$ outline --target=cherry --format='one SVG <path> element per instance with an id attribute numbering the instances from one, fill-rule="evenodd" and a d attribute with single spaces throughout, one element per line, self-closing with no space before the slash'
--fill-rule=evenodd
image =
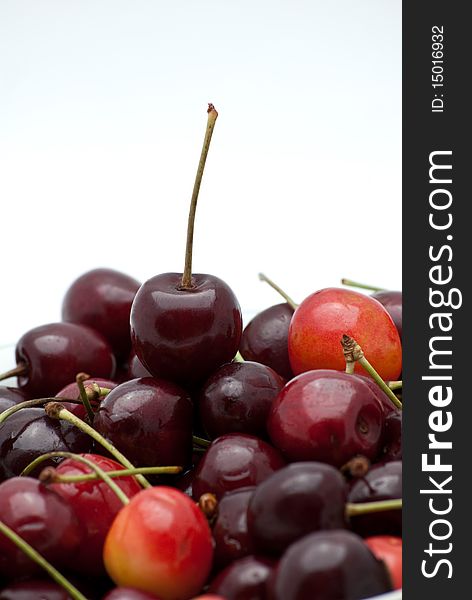
<path id="1" fill-rule="evenodd" d="M 384 380 L 397 380 L 401 372 L 401 344 L 398 332 L 389 314 L 378 301 L 368 296 L 351 290 L 332 288 L 327 288 L 312 294 L 299 305 L 291 321 L 288 341 L 289 355 L 293 372 L 297 374 L 313 369 L 329 369 L 344 370 L 345 364 L 340 344 L 343 333 L 354 337 L 362 347 L 366 357 Z M 356 365 L 356 371 L 362 373 L 361 365 Z"/>
<path id="2" fill-rule="evenodd" d="M 151 374 L 149 372 L 140 361 L 133 350 L 132 350 L 129 357 L 127 367 L 127 380 L 138 378 L 147 377 L 151 377 Z"/>
<path id="3" fill-rule="evenodd" d="M 71 507 L 63 498 L 36 480 L 28 477 L 15 477 L 0 484 L 0 508 L 1 520 L 35 549 L 48 561 L 60 566 L 65 564 L 73 556 L 79 545 L 82 535 L 79 522 Z M 10 579 L 32 575 L 42 570 L 7 538 L 0 534 L 0 575 Z"/>
<path id="4" fill-rule="evenodd" d="M 210 529 L 204 515 L 195 503 L 180 491 L 164 486 L 145 489 L 132 498 L 129 504 L 121 509 L 109 531 L 104 548 L 104 560 L 108 573 L 118 586 L 131 587 L 170 599 L 188 598 L 200 591 L 207 578 L 211 568 L 213 555 L 213 546 Z"/>
<path id="5" fill-rule="evenodd" d="M 364 540 L 366 544 L 377 558 L 383 561 L 389 572 L 394 589 L 402 589 L 402 540 L 400 537 L 388 536 L 373 536 Z"/>
<path id="6" fill-rule="evenodd" d="M 202 274 L 192 274 L 192 256 L 194 221 L 199 189 L 217 113 L 213 105 L 209 105 L 207 129 L 191 201 L 188 226 L 184 274 L 166 273 L 152 278 L 143 284 L 136 295 L 131 312 L 131 333 L 134 348 L 139 359 L 154 377 L 161 377 L 186 385 L 201 383 L 220 365 L 232 360 L 238 349 L 242 331 L 242 319 L 240 306 L 234 294 L 227 284 L 215 276 Z"/>
<path id="7" fill-rule="evenodd" d="M 72 568 L 76 571 L 89 575 L 97 576 L 106 574 L 102 559 L 103 547 L 107 533 L 115 517 L 122 507 L 122 503 L 106 483 L 102 481 L 92 481 L 90 482 L 64 483 L 55 483 L 49 486 L 65 499 L 72 508 L 81 522 L 84 536 L 77 553 L 74 557 Z M 66 459 L 57 466 L 56 471 L 56 476 L 75 476 L 93 472 L 86 464 L 73 459 Z M 122 465 L 113 460 L 94 454 L 85 454 L 84 457 L 90 460 L 104 471 L 114 471 L 123 469 Z M 116 483 L 129 498 L 135 495 L 142 489 L 134 477 L 123 477 L 114 479 Z"/>
<path id="8" fill-rule="evenodd" d="M 315 460 L 340 467 L 357 454 L 361 454 L 370 459 L 377 457 L 384 419 L 381 405 L 367 384 L 359 378 L 341 372 L 328 370 L 318 370 L 305 373 L 295 378 L 285 386 L 273 403 L 269 417 L 268 428 L 272 442 L 286 456 L 293 461 Z"/>
<path id="9" fill-rule="evenodd" d="M 274 600 L 339 600 L 343 598 L 358 600 L 378 595 L 391 590 L 388 575 L 382 563 L 378 561 L 360 538 L 351 532 L 341 530 L 337 531 L 316 532 L 304 537 L 290 546 L 278 564 L 273 588 L 274 592 Z"/>
<path id="10" fill-rule="evenodd" d="M 222 568 L 226 566 L 236 559 L 242 558 L 252 553 L 252 544 L 248 534 L 247 519 L 247 513 L 249 502 L 253 494 L 255 487 L 247 487 L 238 489 L 223 495 L 218 505 L 217 516 L 213 526 L 213 536 L 215 543 L 215 567 Z"/>
<path id="11" fill-rule="evenodd" d="M 131 306 L 135 295 L 140 286 L 139 282 L 125 274 L 115 270 L 106 268 L 98 268 L 85 273 L 73 282 L 67 291 L 62 304 L 62 317 L 64 321 L 88 326 L 101 333 L 108 341 L 114 353 L 118 360 L 126 358 L 130 351 L 131 347 L 129 324 Z"/>
<path id="12" fill-rule="evenodd" d="M 347 492 L 345 481 L 339 471 L 329 465 L 315 462 L 293 463 L 279 470 L 258 485 L 249 503 L 247 518 L 247 524 L 249 535 L 257 552 L 267 555 L 283 553 L 290 544 L 307 534 L 318 530 L 339 529 L 346 526 L 345 512 L 346 508 Z"/>
<path id="13" fill-rule="evenodd" d="M 383 437 L 382 460 L 387 461 L 395 461 L 402 460 L 402 412 L 394 412 L 387 416 L 385 421 Z"/>
<path id="14" fill-rule="evenodd" d="M 205 430 L 211 438 L 228 433 L 237 432 L 251 434 L 262 437 L 267 437 L 266 423 L 272 402 L 283 387 L 285 382 L 276 372 L 269 367 L 255 362 L 247 362 L 239 363 L 235 362 L 224 365 L 215 371 L 211 377 L 207 380 L 200 393 L 198 403 L 201 421 Z"/>
<path id="15" fill-rule="evenodd" d="M 351 483 L 348 499 L 350 503 L 361 503 L 402 498 L 402 461 L 392 461 L 385 463 L 380 463 L 373 465 L 367 474 L 362 478 L 355 480 Z M 379 535 L 385 535 L 402 536 L 402 512 L 396 510 L 351 517 L 351 528 L 364 537 Z"/>
<path id="16" fill-rule="evenodd" d="M 18 388 L 10 387 L 0 386 L 0 414 L 4 411 L 16 404 L 23 402 L 29 399 L 29 396 L 22 390 Z"/>
<path id="17" fill-rule="evenodd" d="M 288 352 L 288 335 L 290 322 L 295 310 L 287 303 L 282 303 L 267 308 L 254 317 L 245 328 L 243 332 L 239 351 L 245 360 L 258 362 L 272 368 L 284 378 L 291 379 L 293 374 L 290 364 Z"/>
<path id="18" fill-rule="evenodd" d="M 31 600 L 35 599 L 48 600 L 71 600 L 68 592 L 62 587 L 54 582 L 37 579 L 38 580 L 30 580 L 13 583 L 0 590 L 0 600 Z"/>
<path id="19" fill-rule="evenodd" d="M 203 493 L 211 492 L 219 499 L 227 492 L 240 488 L 257 485 L 271 474 L 285 465 L 285 461 L 277 450 L 257 437 L 245 434 L 228 434 L 215 439 L 206 452 L 198 466 L 193 483 L 193 497 L 197 501 Z"/>
<path id="20" fill-rule="evenodd" d="M 133 588 L 117 587 L 108 593 L 102 600 L 159 600 L 156 596 Z"/>
<path id="21" fill-rule="evenodd" d="M 265 598 L 266 583 L 272 572 L 274 562 L 266 558 L 251 556 L 237 560 L 224 569 L 211 583 L 208 592 L 217 594 L 229 600 L 257 600 Z"/>
<path id="22" fill-rule="evenodd" d="M 67 385 L 55 395 L 57 398 L 61 398 L 61 403 L 68 410 L 83 420 L 86 415 L 86 410 L 82 403 L 77 404 L 62 401 L 62 399 L 80 400 L 80 392 L 78 384 L 74 382 Z M 90 388 L 96 384 L 101 388 L 114 389 L 118 385 L 113 381 L 108 379 L 98 378 L 95 378 L 84 381 L 84 388 Z"/>
<path id="23" fill-rule="evenodd" d="M 30 330 L 21 337 L 16 346 L 16 355 L 17 367 L 7 374 L 1 375 L 0 379 L 9 374 L 16 374 L 18 378 L 18 386 L 31 397 L 46 397 L 54 395 L 59 390 L 72 381 L 78 372 L 88 372 L 97 377 L 111 378 L 115 369 L 115 359 L 107 342 L 100 334 L 87 327 L 70 323 L 51 323 Z"/>
<path id="24" fill-rule="evenodd" d="M 12 415 L 0 425 L 0 481 L 20 474 L 27 465 L 40 455 L 53 451 L 67 451 L 77 453 L 89 452 L 93 443 L 90 438 L 69 423 L 49 419 L 42 408 L 25 408 Z M 41 465 L 53 464 L 57 461 L 52 460 Z"/>
<path id="25" fill-rule="evenodd" d="M 382 304 L 390 315 L 398 331 L 400 338 L 402 337 L 402 291 L 393 291 L 383 290 L 372 294 L 371 298 L 374 298 Z"/>
<path id="26" fill-rule="evenodd" d="M 192 427 L 193 405 L 187 393 L 175 384 L 150 378 L 142 378 L 123 383 L 110 392 L 101 403 L 94 419 L 94 428 L 109 440 L 136 466 L 186 466 L 191 464 L 192 446 Z"/>

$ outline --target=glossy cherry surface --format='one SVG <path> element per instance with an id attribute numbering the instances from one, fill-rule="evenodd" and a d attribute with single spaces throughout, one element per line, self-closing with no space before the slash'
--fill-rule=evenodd
<path id="1" fill-rule="evenodd" d="M 82 525 L 83 539 L 71 565 L 72 569 L 87 575 L 98 576 L 106 574 L 102 558 L 104 542 L 111 524 L 123 505 L 114 492 L 105 482 L 98 481 L 76 483 L 56 483 L 49 486 L 64 498 L 73 509 Z M 91 469 L 85 464 L 73 459 L 66 459 L 57 466 L 56 471 L 59 476 L 73 476 L 91 473 Z M 123 470 L 122 466 L 115 461 L 95 454 L 85 454 L 85 458 L 91 461 L 104 471 Z M 142 489 L 134 477 L 115 478 L 116 483 L 129 498 L 135 496 Z"/>
<path id="2" fill-rule="evenodd" d="M 267 443 L 254 436 L 239 434 L 227 434 L 216 439 L 207 450 L 198 466 L 193 483 L 193 496 L 196 501 L 203 494 L 209 492 L 215 494 L 219 500 L 226 492 L 244 487 L 257 485 L 277 470 L 285 466 L 285 461 L 278 451 Z"/>
<path id="3" fill-rule="evenodd" d="M 257 600 L 266 598 L 266 583 L 271 574 L 274 565 L 273 561 L 266 558 L 253 556 L 250 556 L 237 560 L 221 572 L 211 583 L 209 589 L 210 593 L 215 593 L 229 600 Z"/>
<path id="4" fill-rule="evenodd" d="M 319 370 L 305 373 L 295 378 L 286 385 L 272 405 L 268 423 L 269 434 L 274 445 L 292 461 L 314 460 L 340 467 L 358 453 L 372 459 L 376 457 L 381 439 L 384 418 L 381 405 L 368 386 L 359 378 L 340 372 L 328 370 Z"/>
<path id="5" fill-rule="evenodd" d="M 252 544 L 248 534 L 247 519 L 247 513 L 249 502 L 256 487 L 248 487 L 239 489 L 225 494 L 221 499 L 218 505 L 217 517 L 213 525 L 213 536 L 215 543 L 215 566 L 219 569 L 223 568 L 233 561 L 245 557 L 253 552 Z"/>
<path id="6" fill-rule="evenodd" d="M 371 295 L 384 306 L 394 322 L 401 339 L 402 335 L 402 291 L 379 291 Z"/>
<path id="7" fill-rule="evenodd" d="M 295 312 L 291 321 L 288 342 L 289 354 L 292 370 L 297 374 L 314 369 L 332 369 L 344 371 L 345 361 L 340 342 L 344 333 L 351 336 L 361 345 L 366 357 L 384 380 L 397 380 L 401 372 L 402 364 L 401 344 L 398 332 L 392 319 L 384 307 L 376 299 L 348 289 L 327 288 L 312 294 L 301 303 Z M 355 368 L 357 373 L 363 373 L 362 367 L 357 364 Z"/>
<path id="8" fill-rule="evenodd" d="M 80 400 L 80 393 L 78 385 L 74 382 L 66 386 L 57 393 L 55 397 L 62 398 L 66 398 L 72 400 Z M 117 383 L 108 379 L 99 378 L 95 378 L 84 381 L 84 388 L 92 387 L 95 384 L 102 388 L 111 389 L 117 388 Z M 61 400 L 61 404 L 68 410 L 83 420 L 86 416 L 86 411 L 83 404 L 69 403 Z"/>
<path id="9" fill-rule="evenodd" d="M 192 278 L 193 288 L 182 289 L 182 275 L 177 273 L 165 273 L 152 278 L 142 285 L 134 300 L 131 313 L 131 334 L 135 351 L 139 359 L 154 377 L 160 377 L 184 384 L 203 382 L 217 367 L 232 360 L 238 350 L 242 331 L 242 320 L 240 306 L 234 294 L 227 284 L 217 277 L 210 275 L 194 274 Z"/>
<path id="10" fill-rule="evenodd" d="M 17 364 L 24 363 L 26 367 L 26 373 L 18 377 L 18 386 L 26 391 L 32 397 L 46 397 L 53 396 L 62 388 L 71 382 L 79 372 L 85 372 L 95 377 L 112 378 L 115 370 L 116 362 L 108 343 L 102 335 L 87 327 L 71 323 L 52 323 L 32 329 L 22 336 L 16 345 L 16 358 Z"/>
<path id="11" fill-rule="evenodd" d="M 67 451 L 76 453 L 89 452 L 92 446 L 91 438 L 69 423 L 52 419 L 47 416 L 42 408 L 25 408 L 15 413 L 0 425 L 0 481 L 20 474 L 25 467 L 33 460 L 42 454 L 53 451 Z M 57 461 L 52 460 L 41 464 L 40 469 L 47 465 L 53 464 Z"/>
<path id="12" fill-rule="evenodd" d="M 132 588 L 118 587 L 108 593 L 102 600 L 159 600 L 158 596 L 141 591 Z"/>
<path id="13" fill-rule="evenodd" d="M 144 366 L 136 355 L 134 351 L 131 351 L 128 361 L 127 368 L 127 380 L 145 377 L 151 377 L 151 375 L 147 369 Z"/>
<path id="14" fill-rule="evenodd" d="M 391 414 L 386 417 L 385 421 L 382 445 L 381 459 L 384 461 L 402 461 L 402 412 L 400 411 Z"/>
<path id="15" fill-rule="evenodd" d="M 37 579 L 13 583 L 0 590 L 0 600 L 71 600 L 71 598 L 64 588 L 52 581 Z"/>
<path id="16" fill-rule="evenodd" d="M 287 303 L 282 303 L 265 309 L 253 318 L 244 329 L 240 346 L 240 352 L 244 359 L 261 363 L 270 367 L 286 379 L 291 379 L 293 374 L 290 364 L 288 352 L 288 335 L 290 322 L 294 312 L 293 308 Z"/>
<path id="17" fill-rule="evenodd" d="M 378 559 L 383 561 L 389 572 L 394 589 L 402 589 L 402 540 L 400 537 L 388 536 L 374 536 L 365 539 L 364 541 Z"/>
<path id="18" fill-rule="evenodd" d="M 29 396 L 22 390 L 18 388 L 10 387 L 0 386 L 0 414 L 4 411 L 16 404 L 28 400 Z"/>
<path id="19" fill-rule="evenodd" d="M 104 560 L 108 572 L 117 585 L 139 589 L 172 600 L 184 600 L 199 593 L 210 572 L 213 556 L 213 544 L 209 526 L 202 512 L 194 502 L 180 491 L 163 486 L 145 489 L 134 497 L 129 504 L 122 509 L 111 526 L 104 548 Z"/>
<path id="20" fill-rule="evenodd" d="M 347 599 L 358 600 L 375 596 L 392 590 L 386 569 L 374 556 L 370 550 L 359 537 L 349 531 L 327 531 L 313 533 L 299 540 L 289 547 L 279 562 L 273 587 L 274 600 L 334 600 Z"/>
<path id="21" fill-rule="evenodd" d="M 212 439 L 227 433 L 245 433 L 267 438 L 266 423 L 271 406 L 275 398 L 286 383 L 273 369 L 259 363 L 247 361 L 242 363 L 231 363 L 221 366 L 206 382 L 199 395 L 198 402 L 201 421 L 205 430 Z"/>
<path id="22" fill-rule="evenodd" d="M 357 503 L 396 499 L 402 499 L 402 461 L 392 461 L 373 465 L 365 476 L 351 483 L 348 498 L 349 503 Z M 402 510 L 391 510 L 382 512 L 356 516 L 351 518 L 351 528 L 364 537 L 379 535 L 385 535 L 402 536 Z"/>
<path id="23" fill-rule="evenodd" d="M 185 391 L 176 385 L 163 380 L 148 378 L 142 378 L 123 383 L 110 392 L 101 403 L 94 420 L 94 426 L 102 435 L 108 439 L 136 466 L 186 466 L 191 464 L 192 448 L 192 427 L 193 405 L 191 399 Z"/>
<path id="24" fill-rule="evenodd" d="M 85 273 L 73 282 L 67 291 L 63 300 L 62 309 L 62 317 L 64 321 L 88 326 L 101 333 L 108 341 L 114 353 L 118 360 L 126 358 L 130 351 L 131 345 L 129 322 L 132 302 L 140 286 L 139 282 L 127 275 L 116 270 L 105 268 L 98 268 Z"/>
<path id="25" fill-rule="evenodd" d="M 249 503 L 247 518 L 248 531 L 256 552 L 266 555 L 277 555 L 283 553 L 288 546 L 305 535 L 314 531 L 343 528 L 346 524 L 345 514 L 347 495 L 346 483 L 338 470 L 326 464 L 313 462 L 304 463 L 293 463 L 281 469 L 258 485 Z"/>
<path id="26" fill-rule="evenodd" d="M 78 548 L 82 535 L 79 522 L 71 507 L 65 500 L 37 480 L 27 477 L 16 477 L 4 482 L 0 485 L 0 519 L 49 561 L 56 565 L 64 565 Z M 21 576 L 25 577 L 43 571 L 15 545 L 4 536 L 0 534 L 0 576 L 11 579 Z"/>

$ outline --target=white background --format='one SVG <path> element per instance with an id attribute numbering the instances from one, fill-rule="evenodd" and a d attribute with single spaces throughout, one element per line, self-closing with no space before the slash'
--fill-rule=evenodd
<path id="1" fill-rule="evenodd" d="M 398 289 L 401 285 L 401 0 L 260 0 L 256 1 L 62 0 L 0 0 L 0 345 L 13 342 L 30 327 L 59 319 L 62 296 L 73 279 L 84 271 L 99 266 L 115 267 L 143 280 L 162 271 L 182 271 L 188 206 L 205 127 L 207 101 L 215 103 L 219 113 L 202 186 L 197 217 L 194 262 L 195 271 L 217 274 L 231 285 L 246 311 L 280 302 L 276 294 L 256 279 L 262 269 L 299 300 L 320 287 L 338 285 L 342 276 Z"/>

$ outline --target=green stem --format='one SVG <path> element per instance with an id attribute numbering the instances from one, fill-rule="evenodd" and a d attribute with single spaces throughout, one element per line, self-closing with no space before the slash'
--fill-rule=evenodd
<path id="1" fill-rule="evenodd" d="M 185 265 L 181 285 L 182 289 L 192 289 L 192 265 L 193 243 L 195 218 L 198 196 L 208 153 L 213 132 L 218 113 L 213 105 L 209 103 L 208 110 L 208 116 L 206 132 L 200 158 L 193 189 L 190 207 L 188 220 L 187 237 L 185 259 Z"/>
<path id="2" fill-rule="evenodd" d="M 8 379 L 12 377 L 24 375 L 28 372 L 28 368 L 26 364 L 27 363 L 24 363 L 20 362 L 17 366 L 12 369 L 0 374 L 0 381 L 2 381 Z"/>
<path id="3" fill-rule="evenodd" d="M 402 410 L 402 403 L 393 392 L 386 384 L 380 376 L 375 369 L 364 356 L 357 361 L 374 380 L 383 392 L 389 397 L 392 402 L 398 409 Z"/>
<path id="4" fill-rule="evenodd" d="M 205 439 L 194 435 L 193 438 L 193 443 L 198 446 L 200 446 L 204 448 L 208 448 L 211 444 L 211 441 Z"/>
<path id="5" fill-rule="evenodd" d="M 298 308 L 298 304 L 281 288 L 272 280 L 263 273 L 259 273 L 259 279 L 267 283 L 284 298 L 287 303 L 295 310 Z"/>
<path id="6" fill-rule="evenodd" d="M 343 278 L 341 281 L 342 285 L 353 287 L 355 287 L 375 292 L 386 291 L 385 288 L 376 287 L 374 286 L 361 283 L 346 279 Z"/>
<path id="7" fill-rule="evenodd" d="M 172 466 L 170 467 L 143 467 L 131 469 L 125 469 L 113 471 L 107 471 L 106 474 L 113 479 L 118 479 L 124 477 L 135 476 L 139 474 L 157 475 L 168 474 L 178 474 L 182 472 L 182 467 Z M 57 474 L 54 483 L 79 483 L 93 481 L 97 481 L 97 477 L 93 472 L 88 474 L 78 475 L 63 475 Z"/>
<path id="8" fill-rule="evenodd" d="M 0 519 L 0 532 L 14 544 L 27 556 L 33 561 L 47 572 L 53 580 L 66 590 L 66 591 L 73 600 L 87 600 L 85 596 L 76 588 L 56 569 L 29 544 L 15 532 L 3 522 Z"/>
<path id="9" fill-rule="evenodd" d="M 51 402 L 45 406 L 46 413 L 49 417 L 61 420 L 65 420 L 75 426 L 88 435 L 107 450 L 115 459 L 125 467 L 131 469 L 135 468 L 133 464 L 114 446 L 93 428 L 89 425 L 66 409 L 59 402 Z M 145 489 L 152 486 L 143 475 L 137 475 L 136 478 Z"/>
<path id="10" fill-rule="evenodd" d="M 94 413 L 84 385 L 84 381 L 90 378 L 90 376 L 83 373 L 81 373 L 76 376 L 76 381 L 80 394 L 80 398 L 85 409 L 90 423 L 93 423 L 94 418 L 95 414 Z"/>
<path id="11" fill-rule="evenodd" d="M 355 362 L 347 361 L 346 362 L 346 366 L 345 370 L 346 374 L 353 374 L 355 369 Z"/>
<path id="12" fill-rule="evenodd" d="M 388 382 L 388 386 L 391 390 L 395 390 L 402 389 L 402 382 L 401 380 L 399 381 L 392 381 Z"/>
<path id="13" fill-rule="evenodd" d="M 62 401 L 75 404 L 82 404 L 82 402 L 80 401 L 57 397 L 48 397 L 50 398 L 45 398 L 29 400 L 16 404 L 11 407 L 0 413 L 0 424 L 2 423 L 15 413 L 25 408 L 29 408 L 33 407 L 42 406 L 50 402 L 60 402 Z"/>
<path id="14" fill-rule="evenodd" d="M 346 506 L 346 515 L 349 517 L 393 510 L 402 510 L 402 499 L 395 499 L 393 500 L 387 500 L 374 502 L 358 503 L 348 503 Z"/>
<path id="15" fill-rule="evenodd" d="M 233 362 L 236 362 L 241 363 L 245 362 L 245 360 L 242 356 L 239 351 L 238 351 L 235 356 L 233 360 Z"/>

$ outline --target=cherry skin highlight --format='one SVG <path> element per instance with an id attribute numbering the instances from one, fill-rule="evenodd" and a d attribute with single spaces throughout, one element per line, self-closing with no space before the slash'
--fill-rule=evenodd
<path id="1" fill-rule="evenodd" d="M 56 394 L 56 398 L 64 398 L 72 400 L 80 400 L 80 391 L 78 386 L 75 382 L 67 385 Z M 110 389 L 114 389 L 118 384 L 112 380 L 100 378 L 92 378 L 84 381 L 84 388 L 92 387 L 95 384 L 102 388 Z M 61 404 L 69 411 L 83 420 L 85 419 L 87 415 L 86 410 L 82 403 L 78 404 L 64 401 L 61 400 Z"/>
<path id="2" fill-rule="evenodd" d="M 119 587 L 109 592 L 102 600 L 160 600 L 153 594 L 151 594 L 131 588 Z"/>
<path id="3" fill-rule="evenodd" d="M 340 467 L 357 454 L 361 454 L 372 460 L 377 456 L 381 439 L 384 417 L 380 403 L 367 384 L 359 378 L 340 372 L 329 370 L 315 370 L 303 374 L 295 378 L 286 385 L 273 403 L 269 417 L 268 428 L 272 442 L 290 461 L 305 461 L 310 460 L 323 462 Z"/>
<path id="4" fill-rule="evenodd" d="M 131 312 L 131 333 L 134 349 L 139 359 L 148 371 L 155 377 L 161 377 L 186 386 L 201 383 L 219 366 L 233 359 L 239 347 L 242 330 L 242 319 L 240 306 L 234 294 L 227 284 L 215 276 L 198 274 L 192 275 L 192 288 L 182 288 L 182 275 L 177 273 L 166 273 L 154 277 L 142 285 L 135 298 Z"/>
<path id="5" fill-rule="evenodd" d="M 129 322 L 131 306 L 135 295 L 140 286 L 139 282 L 125 274 L 115 270 L 106 268 L 98 268 L 83 274 L 71 284 L 64 297 L 62 307 L 62 317 L 63 321 L 89 326 L 100 333 L 106 338 L 118 360 L 126 358 L 130 351 L 131 345 Z"/>
<path id="6" fill-rule="evenodd" d="M 332 288 L 326 288 L 311 295 L 302 302 L 295 312 L 291 321 L 288 340 L 288 347 L 291 366 L 296 375 L 314 369 L 330 369 L 345 371 L 345 361 L 340 342 L 344 333 L 351 336 L 361 345 L 367 359 L 374 367 L 384 380 L 397 380 L 400 375 L 402 367 L 401 342 L 394 322 L 384 307 L 375 299 L 351 290 Z M 362 367 L 356 363 L 355 372 L 363 373 Z"/>
<path id="7" fill-rule="evenodd" d="M 199 593 L 209 574 L 212 565 L 213 553 L 213 544 L 208 524 L 202 512 L 191 499 L 181 492 L 172 488 L 161 486 L 144 490 L 134 497 L 129 504 L 122 509 L 111 526 L 105 543 L 104 560 L 108 573 L 118 586 L 131 587 L 160 596 L 168 600 L 185 600 Z"/>
<path id="8" fill-rule="evenodd" d="M 37 579 L 29 580 L 12 583 L 6 587 L 0 590 L 0 600 L 32 600 L 36 599 L 47 600 L 71 600 L 68 592 L 61 586 L 52 581 Z"/>

